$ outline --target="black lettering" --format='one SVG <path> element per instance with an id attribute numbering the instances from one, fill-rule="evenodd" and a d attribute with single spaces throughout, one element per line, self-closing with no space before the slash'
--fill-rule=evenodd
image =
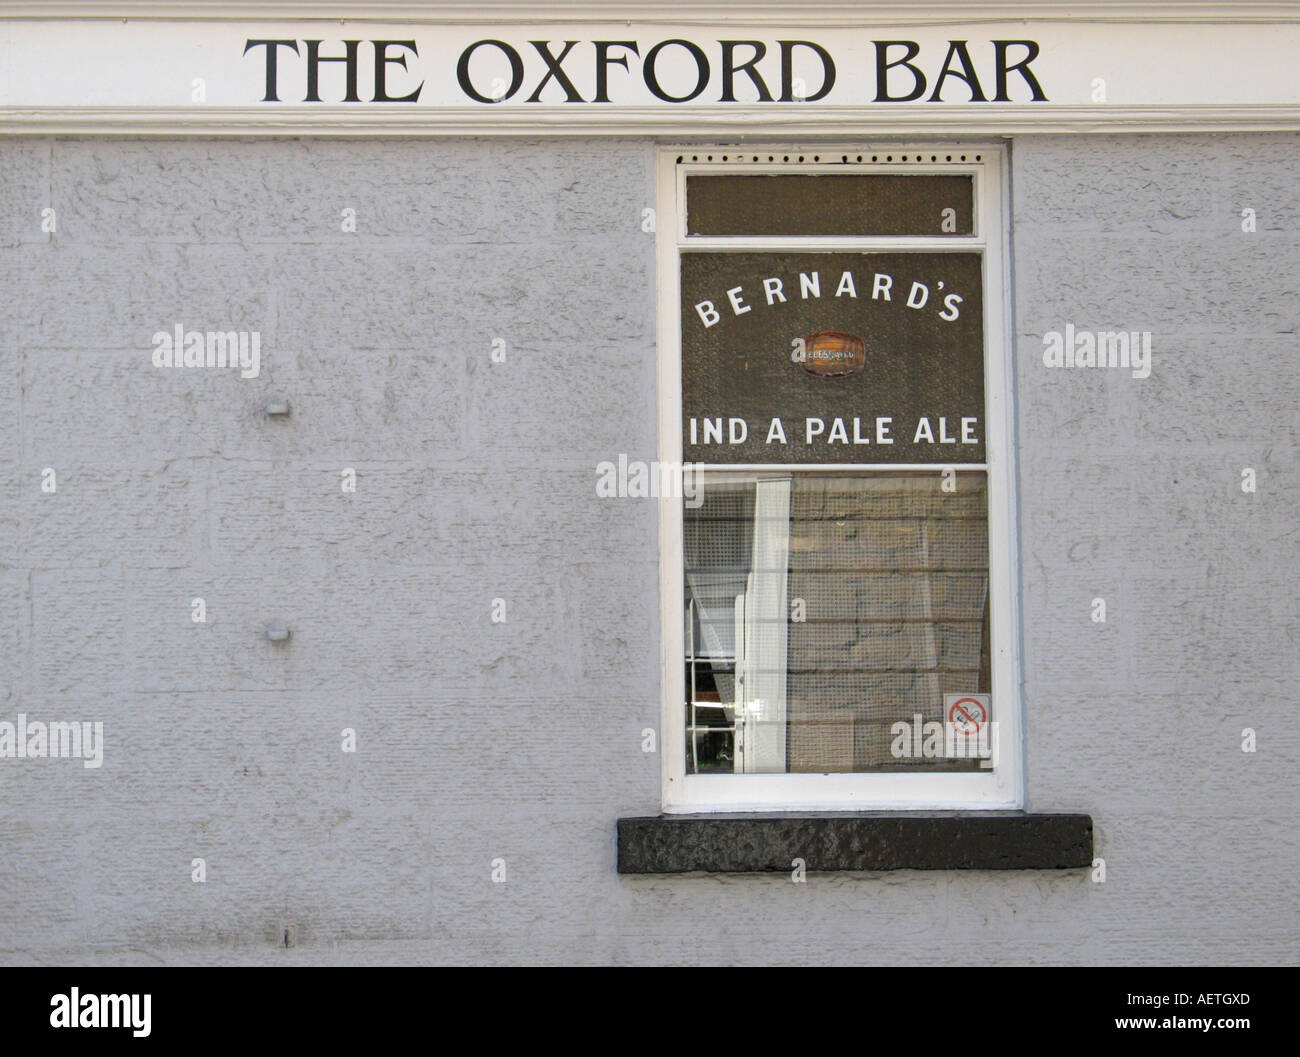
<path id="1" fill-rule="evenodd" d="M 418 58 L 415 40 L 373 40 L 372 44 L 375 50 L 375 81 L 374 102 L 414 102 L 418 100 L 424 81 L 420 83 L 413 92 L 401 97 L 390 97 L 386 90 L 386 65 L 390 63 L 397 64 L 406 70 L 406 56 L 389 56 L 385 54 L 387 47 L 394 46 L 408 49 Z"/>
<path id="2" fill-rule="evenodd" d="M 486 103 L 502 102 L 512 97 L 522 85 L 524 74 L 524 68 L 521 56 L 508 44 L 499 40 L 488 39 L 475 42 L 465 49 L 459 59 L 457 67 L 457 75 L 460 86 L 467 96 L 479 102 Z M 486 45 L 494 46 L 505 54 L 511 67 L 511 83 L 509 88 L 500 99 L 494 99 L 480 94 L 473 86 L 469 73 L 469 64 L 473 53 L 478 47 Z"/>
<path id="3" fill-rule="evenodd" d="M 629 41 L 595 41 L 596 55 L 596 84 L 593 102 L 610 102 L 608 95 L 607 68 L 609 64 L 618 64 L 628 70 L 628 59 L 624 57 L 609 57 L 608 48 L 619 47 L 628 49 L 635 55 L 639 55 L 637 43 Z"/>
<path id="4" fill-rule="evenodd" d="M 295 54 L 299 54 L 297 43 L 293 40 L 272 40 L 268 39 L 258 40 L 248 39 L 243 54 L 246 55 L 250 49 L 259 46 L 266 46 L 266 91 L 262 101 L 275 102 L 280 102 L 277 94 L 278 80 L 278 48 L 282 46 L 292 49 Z"/>
<path id="5" fill-rule="evenodd" d="M 794 102 L 793 89 L 793 49 L 798 46 L 806 47 L 814 51 L 820 59 L 823 67 L 823 81 L 817 93 L 802 95 L 801 101 L 814 101 L 824 98 L 831 90 L 836 80 L 836 71 L 833 59 L 827 51 L 819 45 L 809 41 L 791 41 L 783 40 L 778 42 L 781 48 L 782 58 L 782 102 Z"/>
<path id="6" fill-rule="evenodd" d="M 1020 41 L 993 41 L 996 58 L 996 92 L 994 100 L 1000 102 L 1010 101 L 1007 91 L 1007 75 L 1013 71 L 1019 72 L 1031 89 L 1032 101 L 1048 101 L 1039 83 L 1028 67 L 1039 54 L 1039 45 L 1034 41 L 1022 40 Z M 1014 65 L 1007 65 L 1007 49 L 1014 44 L 1027 48 L 1027 55 Z"/>
<path id="7" fill-rule="evenodd" d="M 754 67 L 765 55 L 766 45 L 759 41 L 720 41 L 722 52 L 722 62 L 721 77 L 722 89 L 720 102 L 735 102 L 733 83 L 734 74 L 743 72 L 748 75 L 757 90 L 759 102 L 772 102 L 772 97 L 761 76 Z M 754 53 L 748 62 L 735 66 L 734 49 L 739 46 L 753 47 Z"/>
<path id="8" fill-rule="evenodd" d="M 565 58 L 578 41 L 566 41 L 563 49 L 558 57 L 551 54 L 548 41 L 529 41 L 541 55 L 547 66 L 547 71 L 528 100 L 528 102 L 539 102 L 542 89 L 553 78 L 557 81 L 566 93 L 566 102 L 585 102 L 583 98 L 561 67 Z"/>
<path id="9" fill-rule="evenodd" d="M 940 73 L 935 82 L 929 102 L 941 101 L 941 93 L 944 80 L 950 75 L 967 82 L 971 95 L 970 102 L 988 102 L 972 64 L 966 41 L 949 41 L 950 46 Z M 951 69 L 951 62 L 955 55 L 961 64 L 961 71 Z"/>
<path id="10" fill-rule="evenodd" d="M 307 73 L 305 102 L 321 102 L 318 89 L 319 85 L 318 81 L 319 65 L 324 62 L 346 62 L 346 92 L 343 102 L 360 102 L 357 87 L 358 55 L 360 40 L 345 40 L 345 57 L 323 57 L 318 53 L 322 40 L 305 40 L 307 51 L 306 55 Z"/>
<path id="11" fill-rule="evenodd" d="M 920 51 L 919 44 L 909 41 L 875 41 L 877 74 L 877 87 L 876 102 L 904 102 L 917 100 L 923 96 L 926 86 L 926 79 L 922 71 L 911 63 Z M 898 66 L 905 66 L 914 75 L 914 90 L 906 96 L 891 96 L 888 91 L 888 70 Z M 893 62 L 888 62 L 888 49 L 894 46 L 900 46 L 907 49 L 907 53 L 903 58 Z"/>
<path id="12" fill-rule="evenodd" d="M 643 74 L 647 87 L 655 97 L 668 102 L 678 103 L 692 100 L 701 94 L 707 85 L 709 77 L 709 61 L 702 49 L 690 41 L 679 39 L 671 39 L 657 43 L 648 53 L 643 64 Z M 678 45 L 688 50 L 696 62 L 698 74 L 697 83 L 693 91 L 682 97 L 673 97 L 664 92 L 656 76 L 654 67 L 660 52 L 669 45 Z"/>

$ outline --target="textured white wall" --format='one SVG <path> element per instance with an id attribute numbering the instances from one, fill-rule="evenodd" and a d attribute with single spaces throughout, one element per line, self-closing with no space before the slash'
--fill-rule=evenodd
<path id="1" fill-rule="evenodd" d="M 655 249 L 640 212 L 653 203 L 652 146 L 634 141 L 414 141 L 6 140 L 0 144 L 0 430 L 0 719 L 103 720 L 106 762 L 96 771 L 69 760 L 0 760 L 0 960 L 7 962 L 976 962 L 1293 961 L 1300 930 L 1297 905 L 1295 488 L 1300 214 L 1296 136 L 1022 138 L 1013 157 L 1029 807 L 1092 812 L 1109 879 L 1099 886 L 1081 872 L 779 876 L 620 877 L 614 873 L 614 819 L 658 810 L 659 758 L 640 752 L 640 729 L 658 725 L 657 541 L 654 501 L 597 499 L 596 462 L 655 456 Z M 1042 333 L 1065 325 L 1153 331 L 1155 365 L 1149 380 L 1041 367 Z M 150 337 L 175 325 L 262 332 L 261 377 L 152 367 Z M 271 394 L 290 399 L 292 417 L 267 420 L 258 409 Z M 273 619 L 294 632 L 281 646 L 260 638 Z M 1239 751 L 1243 726 L 1259 730 L 1259 753 Z M 1243 466 L 1258 470 L 1258 494 L 1240 493 Z M 358 753 L 340 752 L 341 728 L 357 729 Z M 1104 627 L 1088 619 L 1095 596 L 1109 603 Z M 1240 232 L 1243 207 L 1258 210 L 1258 232 Z M 194 596 L 206 598 L 208 623 L 190 622 Z M 207 860 L 207 883 L 191 882 L 191 858 Z M 507 599 L 507 624 L 490 623 L 495 597 Z M 341 492 L 341 468 L 357 469 L 356 493 Z M 45 466 L 57 469 L 57 493 L 40 491 Z M 490 881 L 495 857 L 507 860 L 507 883 Z M 41 232 L 43 208 L 57 210 L 57 232 Z M 506 340 L 506 364 L 489 362 L 495 338 Z M 356 210 L 356 233 L 341 231 L 341 210 Z"/>
<path id="2" fill-rule="evenodd" d="M 1072 926 L 1089 960 L 1295 961 L 1300 927 L 1300 830 L 1294 812 L 1300 730 L 1287 719 L 1298 703 L 1297 510 L 1300 385 L 1300 138 L 1294 135 L 1028 138 L 1015 143 L 1013 175 L 1028 788 L 1029 808 L 1093 812 L 1109 880 L 1088 892 Z M 1142 381 L 1120 371 L 1044 369 L 1042 335 L 1069 322 L 1080 329 L 1145 329 L 1152 333 L 1153 373 Z M 1092 598 L 1107 599 L 1107 624 L 1090 622 Z M 1257 471 L 1258 493 L 1241 492 L 1244 467 Z M 1241 731 L 1257 730 L 1258 752 L 1243 754 Z M 1242 209 L 1256 211 L 1256 232 L 1242 232 Z"/>

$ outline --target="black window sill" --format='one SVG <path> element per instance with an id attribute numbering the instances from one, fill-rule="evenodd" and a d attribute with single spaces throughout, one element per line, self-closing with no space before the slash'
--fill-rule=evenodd
<path id="1" fill-rule="evenodd" d="M 624 874 L 791 872 L 794 859 L 802 859 L 807 872 L 903 870 L 990 870 L 1075 869 L 1093 865 L 1093 827 L 1090 815 L 1001 812 L 894 813 L 660 815 L 618 819 L 618 872 Z"/>

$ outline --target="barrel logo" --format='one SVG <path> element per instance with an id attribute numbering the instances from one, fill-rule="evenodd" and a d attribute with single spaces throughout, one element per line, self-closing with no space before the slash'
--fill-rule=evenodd
<path id="1" fill-rule="evenodd" d="M 802 363 L 803 368 L 810 373 L 822 377 L 841 377 L 857 373 L 865 367 L 866 344 L 864 339 L 857 335 L 836 331 L 821 331 L 804 338 L 805 353 Z"/>

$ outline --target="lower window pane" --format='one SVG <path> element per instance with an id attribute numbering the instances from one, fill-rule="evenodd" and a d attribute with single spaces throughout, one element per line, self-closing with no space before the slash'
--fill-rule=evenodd
<path id="1" fill-rule="evenodd" d="M 933 471 L 750 473 L 706 470 L 684 512 L 686 677 L 686 773 L 969 771 L 990 767 L 992 716 L 990 659 L 986 474 L 982 471 L 939 472 Z"/>

